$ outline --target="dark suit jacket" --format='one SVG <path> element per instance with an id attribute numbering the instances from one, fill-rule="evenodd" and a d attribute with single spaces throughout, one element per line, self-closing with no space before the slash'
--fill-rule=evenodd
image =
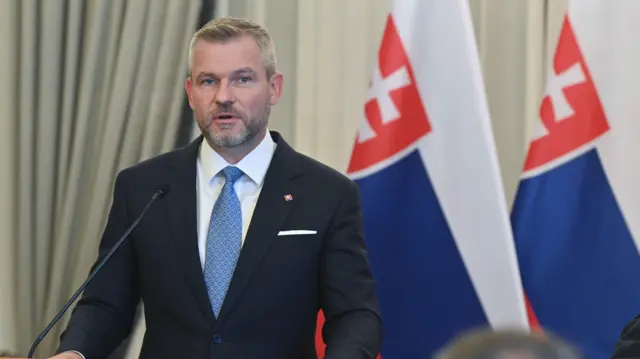
<path id="1" fill-rule="evenodd" d="M 640 358 L 640 315 L 638 315 L 625 325 L 621 332 L 620 338 L 616 344 L 614 352 L 612 355 L 612 359 L 621 359 Z"/>
<path id="2" fill-rule="evenodd" d="M 355 184 L 343 175 L 295 151 L 277 133 L 271 132 L 277 147 L 267 173 L 228 293 L 218 318 L 214 317 L 207 294 L 197 248 L 196 164 L 201 137 L 186 147 L 143 162 L 120 172 L 116 179 L 112 205 L 100 247 L 100 256 L 104 255 L 139 214 L 157 188 L 168 185 L 169 193 L 154 203 L 129 238 L 88 286 L 74 310 L 58 351 L 77 350 L 88 359 L 105 358 L 130 334 L 137 303 L 143 299 L 147 327 L 141 351 L 141 358 L 301 359 L 316 358 L 314 339 L 318 309 L 323 309 L 326 319 L 323 333 L 327 348 L 326 358 L 362 359 L 375 357 L 381 344 L 381 320 L 363 237 L 359 193 Z M 317 230 L 315 235 L 277 236 L 280 230 Z M 286 201 L 285 194 L 291 194 L 294 200 Z"/>

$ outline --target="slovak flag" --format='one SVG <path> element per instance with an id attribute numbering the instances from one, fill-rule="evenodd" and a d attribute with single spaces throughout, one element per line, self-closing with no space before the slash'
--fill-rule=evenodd
<path id="1" fill-rule="evenodd" d="M 365 106 L 365 117 L 358 132 L 347 173 L 358 185 L 361 192 L 366 242 L 379 297 L 384 328 L 381 358 L 388 359 L 427 358 L 462 331 L 481 326 L 529 328 L 507 208 L 503 190 L 467 0 L 396 0 L 387 21 Z M 317 347 L 321 358 L 324 352 L 321 341 Z"/>
<path id="2" fill-rule="evenodd" d="M 640 312 L 640 257 L 638 251 L 640 236 L 640 63 L 640 1 L 577 0 L 569 2 L 536 125 L 531 140 L 512 214 L 512 223 L 524 289 L 541 327 L 570 341 L 592 359 L 610 358 L 623 326 Z"/>

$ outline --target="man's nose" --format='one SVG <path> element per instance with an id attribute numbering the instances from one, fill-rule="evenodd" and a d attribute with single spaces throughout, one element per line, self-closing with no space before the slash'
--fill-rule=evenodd
<path id="1" fill-rule="evenodd" d="M 232 91 L 227 83 L 223 82 L 219 85 L 221 85 L 216 93 L 214 100 L 218 106 L 230 105 L 234 102 L 233 98 L 233 94 Z"/>

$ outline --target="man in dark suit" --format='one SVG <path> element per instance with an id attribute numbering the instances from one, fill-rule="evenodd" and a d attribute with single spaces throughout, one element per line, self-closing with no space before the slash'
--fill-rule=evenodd
<path id="1" fill-rule="evenodd" d="M 190 48 L 190 73 L 185 85 L 191 106 L 203 135 L 186 147 L 143 162 L 120 172 L 116 179 L 112 206 L 100 247 L 103 256 L 139 214 L 157 188 L 168 188 L 168 194 L 154 203 L 129 238 L 85 290 L 62 337 L 57 358 L 105 359 L 131 332 L 136 305 L 142 299 L 145 311 L 146 328 L 140 358 L 287 359 L 315 358 L 315 332 L 318 309 L 322 309 L 326 319 L 323 331 L 327 358 L 374 359 L 380 348 L 382 327 L 375 290 L 363 238 L 359 193 L 355 184 L 340 173 L 293 150 L 280 135 L 267 129 L 270 107 L 278 102 L 282 89 L 282 74 L 276 70 L 275 52 L 269 34 L 258 25 L 242 19 L 225 18 L 213 20 L 194 35 Z"/>

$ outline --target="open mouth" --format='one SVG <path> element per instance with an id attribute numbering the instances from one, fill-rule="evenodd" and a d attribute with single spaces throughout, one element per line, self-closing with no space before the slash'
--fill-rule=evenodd
<path id="1" fill-rule="evenodd" d="M 221 122 L 233 121 L 234 120 L 238 118 L 233 114 L 231 113 L 221 113 L 223 114 L 219 114 L 214 117 L 214 120 Z"/>

